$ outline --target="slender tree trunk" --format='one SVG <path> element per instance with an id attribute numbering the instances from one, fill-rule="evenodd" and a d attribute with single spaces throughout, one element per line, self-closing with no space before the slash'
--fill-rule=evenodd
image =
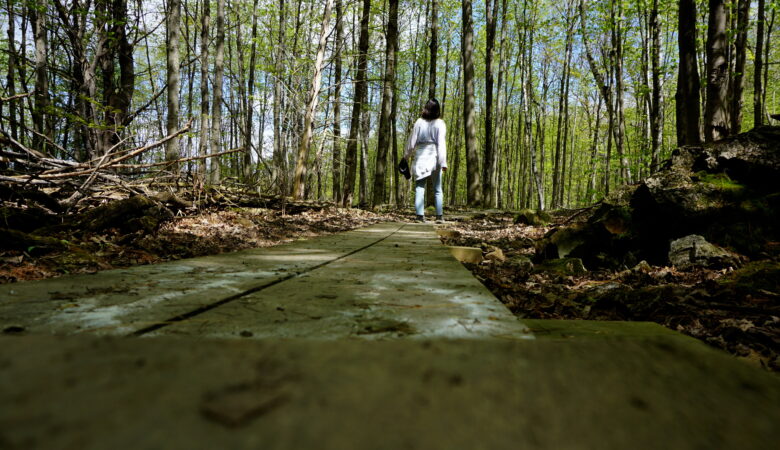
<path id="1" fill-rule="evenodd" d="M 33 134 L 32 145 L 35 150 L 47 153 L 46 142 L 41 135 L 48 136 L 48 131 L 45 126 L 47 108 L 49 104 L 49 83 L 47 71 L 48 46 L 47 31 L 47 3 L 43 2 L 39 3 L 36 2 L 29 6 L 30 20 L 33 26 L 35 49 L 35 105 L 32 111 L 33 129 L 37 134 Z"/>
<path id="2" fill-rule="evenodd" d="M 696 0 L 680 0 L 679 6 L 678 37 L 679 61 L 677 91 L 675 96 L 676 102 L 676 115 L 677 145 L 696 145 L 701 142 L 700 119 L 700 84 L 696 46 Z"/>
<path id="3" fill-rule="evenodd" d="M 765 63 L 763 66 L 763 79 L 761 97 L 762 95 L 762 110 L 763 118 L 762 123 L 766 123 L 770 120 L 766 108 L 766 89 L 768 85 L 768 79 L 770 60 L 769 62 L 771 43 L 771 37 L 777 11 L 774 7 L 771 12 L 766 34 L 764 45 L 764 59 Z"/>
<path id="4" fill-rule="evenodd" d="M 428 98 L 435 98 L 436 94 L 437 75 L 438 33 L 438 0 L 431 0 L 431 15 L 430 28 L 431 32 L 430 49 L 429 85 Z"/>
<path id="5" fill-rule="evenodd" d="M 333 141 L 332 163 L 333 191 L 333 199 L 336 203 L 340 203 L 342 198 L 341 189 L 341 175 L 342 171 L 341 160 L 341 94 L 342 72 L 342 61 L 341 52 L 342 48 L 345 44 L 343 34 L 343 21 L 342 0 L 336 0 L 335 4 L 336 10 L 336 36 L 334 46 L 334 57 L 335 61 L 334 74 L 334 90 L 333 94 L 334 102 Z"/>
<path id="6" fill-rule="evenodd" d="M 472 9 L 472 0 L 462 0 L 462 44 L 464 75 L 464 108 L 463 112 L 467 167 L 467 205 L 476 206 L 482 204 L 481 191 L 481 185 L 479 175 L 479 159 L 476 146 L 475 104 L 474 81 L 474 43 Z"/>
<path id="7" fill-rule="evenodd" d="M 613 0 L 612 8 L 613 14 L 612 42 L 614 53 L 615 85 L 615 118 L 617 122 L 615 127 L 616 137 L 615 135 L 616 150 L 620 159 L 620 182 L 632 183 L 631 173 L 626 154 L 625 135 L 624 89 L 623 68 L 623 19 L 622 0 Z"/>
<path id="8" fill-rule="evenodd" d="M 303 130 L 303 135 L 300 140 L 295 171 L 293 187 L 293 197 L 297 199 L 302 199 L 304 194 L 304 182 L 306 178 L 310 144 L 311 140 L 314 117 L 318 103 L 324 57 L 333 0 L 328 0 L 325 7 L 316 55 L 311 87 L 308 96 L 307 107 L 305 112 Z"/>
<path id="9" fill-rule="evenodd" d="M 203 0 L 201 20 L 201 38 L 200 61 L 201 69 L 200 90 L 201 98 L 200 119 L 199 156 L 203 158 L 208 155 L 209 131 L 209 114 L 210 110 L 208 72 L 209 74 L 209 44 L 210 14 L 210 0 Z M 201 159 L 198 163 L 198 177 L 199 183 L 206 183 L 206 159 Z"/>
<path id="10" fill-rule="evenodd" d="M 650 106 L 651 156 L 650 173 L 655 173 L 659 168 L 661 146 L 662 144 L 662 127 L 663 121 L 661 109 L 661 79 L 660 56 L 660 30 L 658 4 L 658 0 L 653 0 L 650 15 L 650 35 L 651 47 L 650 52 L 651 56 L 652 88 Z"/>
<path id="11" fill-rule="evenodd" d="M 180 83 L 179 30 L 180 26 L 181 0 L 168 0 L 167 35 L 167 40 L 166 44 L 167 56 L 167 114 L 166 129 L 168 136 L 173 134 L 179 129 Z M 165 157 L 167 161 L 174 161 L 180 158 L 179 139 L 171 139 L 166 144 Z M 174 173 L 178 173 L 178 168 L 175 164 L 171 169 Z"/>
<path id="12" fill-rule="evenodd" d="M 728 17 L 728 11 L 725 0 L 709 0 L 709 15 L 707 45 L 707 96 L 705 106 L 705 142 L 714 142 L 729 136 L 728 91 L 729 84 L 728 61 L 727 55 L 728 47 L 727 29 Z"/>
<path id="13" fill-rule="evenodd" d="M 225 0 L 217 0 L 216 32 L 215 51 L 215 73 L 214 78 L 212 110 L 210 140 L 211 138 L 211 154 L 219 153 L 221 149 L 221 139 L 223 87 L 224 63 L 225 21 Z M 212 166 L 210 177 L 213 184 L 219 184 L 221 179 L 221 166 L 219 157 L 211 158 Z"/>
<path id="14" fill-rule="evenodd" d="M 16 93 L 14 72 L 16 71 L 16 62 L 17 56 L 15 46 L 16 30 L 15 32 L 16 18 L 14 12 L 15 0 L 7 0 L 8 22 L 8 27 L 7 31 L 8 39 L 8 63 L 7 82 L 8 96 L 13 97 Z M 18 130 L 17 113 L 17 101 L 13 100 L 9 102 L 9 123 L 11 135 L 14 139 L 19 140 Z"/>
<path id="15" fill-rule="evenodd" d="M 494 85 L 493 62 L 493 52 L 495 44 L 496 26 L 496 11 L 498 0 L 486 0 L 486 36 L 485 59 L 485 120 L 484 124 L 485 132 L 484 160 L 482 174 L 482 195 L 483 205 L 487 208 L 495 207 L 496 200 L 495 187 L 493 182 L 496 166 L 493 121 L 493 89 Z"/>
<path id="16" fill-rule="evenodd" d="M 368 187 L 369 183 L 368 164 L 368 143 L 371 124 L 371 117 L 369 112 L 366 108 L 361 111 L 360 137 L 361 143 L 360 141 L 359 176 L 359 190 L 358 203 L 361 208 L 368 206 Z M 368 105 L 370 100 L 366 100 Z"/>
<path id="17" fill-rule="evenodd" d="M 754 126 L 758 126 L 763 125 L 764 120 L 762 96 L 763 90 L 762 80 L 763 64 L 764 29 L 766 19 L 765 10 L 765 0 L 758 0 L 758 11 L 756 27 L 756 39 L 754 69 L 754 90 L 753 95 L 754 117 Z"/>
<path id="18" fill-rule="evenodd" d="M 367 65 L 367 55 L 369 43 L 369 25 L 371 0 L 363 0 L 363 9 L 361 18 L 355 81 L 354 98 L 351 121 L 350 134 L 347 146 L 345 164 L 346 168 L 342 203 L 344 207 L 350 207 L 352 204 L 356 179 L 358 143 L 362 105 L 366 101 L 367 85 L 366 75 Z"/>
<path id="19" fill-rule="evenodd" d="M 283 85 L 284 83 L 283 76 L 286 36 L 286 13 L 285 0 L 279 0 L 279 23 L 277 47 L 277 51 L 275 59 L 275 68 L 273 116 L 274 139 L 273 160 L 273 179 L 280 195 L 285 196 L 287 193 L 286 158 L 283 143 L 282 106 L 284 95 Z"/>
<path id="20" fill-rule="evenodd" d="M 257 45 L 258 0 L 254 0 L 252 12 L 252 21 L 251 42 L 248 79 L 247 85 L 246 112 L 244 131 L 244 141 L 243 145 L 244 149 L 244 171 L 243 175 L 245 180 L 249 180 L 252 176 L 254 170 L 251 157 L 252 153 L 252 148 L 254 101 L 253 97 L 255 88 Z M 259 144 L 262 149 L 262 141 Z"/>
<path id="21" fill-rule="evenodd" d="M 730 130 L 732 134 L 737 134 L 741 132 L 743 113 L 742 109 L 743 105 L 743 100 L 748 29 L 749 25 L 749 20 L 750 0 L 738 0 L 737 13 L 736 34 L 733 77 L 732 79 L 730 115 L 731 123 Z"/>
<path id="22" fill-rule="evenodd" d="M 386 176 L 387 156 L 391 139 L 391 128 L 395 125 L 391 122 L 392 108 L 394 98 L 395 62 L 395 55 L 398 38 L 398 0 L 389 0 L 389 6 L 386 38 L 385 69 L 383 85 L 376 160 L 376 165 L 373 195 L 373 207 L 386 202 Z"/>

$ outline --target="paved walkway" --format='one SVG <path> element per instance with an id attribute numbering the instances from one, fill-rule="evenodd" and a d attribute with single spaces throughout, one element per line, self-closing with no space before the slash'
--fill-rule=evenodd
<path id="1" fill-rule="evenodd" d="M 749 366 L 692 339 L 648 323 L 518 320 L 439 244 L 432 226 L 390 223 L 288 245 L 44 281 L 0 286 L 0 415 L 0 448 L 295 448 L 510 448 L 581 449 L 668 448 L 772 448 L 780 439 L 780 382 L 777 377 Z"/>

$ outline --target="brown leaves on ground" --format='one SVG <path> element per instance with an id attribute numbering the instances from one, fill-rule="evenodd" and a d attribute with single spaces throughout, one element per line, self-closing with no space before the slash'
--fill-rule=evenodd
<path id="1" fill-rule="evenodd" d="M 152 233 L 141 231 L 125 234 L 114 228 L 95 233 L 54 232 L 52 236 L 66 243 L 66 250 L 41 252 L 34 248 L 19 250 L 0 249 L 0 283 L 42 279 L 73 273 L 91 273 L 101 270 L 124 267 L 280 244 L 302 238 L 324 235 L 352 229 L 391 219 L 389 216 L 356 209 L 348 209 L 327 206 L 313 208 L 294 214 L 282 214 L 279 210 L 259 208 L 213 208 L 191 215 L 176 217 Z"/>
<path id="2" fill-rule="evenodd" d="M 713 270 L 700 268 L 684 271 L 672 267 L 652 266 L 644 262 L 621 271 L 593 270 L 581 275 L 568 275 L 549 270 L 538 265 L 530 272 L 525 266 L 512 262 L 524 257 L 534 258 L 534 242 L 543 237 L 549 228 L 514 224 L 511 214 L 489 214 L 454 224 L 450 228 L 459 232 L 442 240 L 449 245 L 481 247 L 485 254 L 498 247 L 508 257 L 506 262 L 487 260 L 480 264 L 465 264 L 476 276 L 519 317 L 546 319 L 571 319 L 652 321 L 702 340 L 746 360 L 774 371 L 780 371 L 780 263 L 776 260 L 756 261 L 740 269 Z M 561 212 L 555 220 L 559 223 L 571 214 Z"/>

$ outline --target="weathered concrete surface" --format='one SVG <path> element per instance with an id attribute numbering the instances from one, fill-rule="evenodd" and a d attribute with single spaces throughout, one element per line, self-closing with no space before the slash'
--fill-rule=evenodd
<path id="1" fill-rule="evenodd" d="M 306 448 L 437 449 L 770 449 L 780 441 L 780 384 L 775 376 L 754 369 L 691 339 L 648 325 L 641 337 L 613 332 L 611 336 L 525 340 L 478 339 L 392 340 L 203 340 L 194 345 L 192 339 L 33 336 L 0 337 L 0 447 L 7 449 L 54 448 L 111 449 L 302 449 Z"/>
<path id="2" fill-rule="evenodd" d="M 504 336 L 510 338 L 531 338 L 525 327 L 442 246 L 430 225 L 405 224 L 383 224 L 341 234 L 281 246 L 72 277 L 0 286 L 0 328 L 21 327 L 27 332 L 67 334 L 80 332 L 127 335 L 161 327 L 156 334 L 186 334 L 202 337 L 301 337 L 336 339 L 350 336 L 363 338 Z"/>
<path id="3" fill-rule="evenodd" d="M 338 235 L 277 247 L 84 276 L 0 287 L 0 325 L 24 327 L 19 336 L 0 336 L 0 448 L 164 449 L 346 449 L 350 448 L 543 449 L 773 449 L 780 438 L 780 380 L 687 337 L 650 323 L 517 320 L 439 244 L 429 225 L 387 224 Z M 144 338 L 105 335 L 145 334 Z"/>
<path id="4" fill-rule="evenodd" d="M 125 334 L 133 332 L 227 298 L 274 284 L 320 265 L 330 262 L 385 238 L 401 228 L 403 224 L 381 224 L 366 228 L 274 247 L 264 248 L 102 272 L 91 275 L 69 276 L 41 281 L 0 285 L 0 330 L 15 325 L 31 332 Z"/>
<path id="5" fill-rule="evenodd" d="M 335 339 L 347 337 L 374 338 L 402 337 L 419 338 L 433 337 L 462 338 L 491 336 L 512 339 L 531 338 L 526 328 L 442 246 L 430 226 L 409 224 L 373 246 L 295 278 L 251 294 L 187 320 L 162 328 L 153 334 L 183 334 L 205 337 L 232 337 L 236 336 Z"/>

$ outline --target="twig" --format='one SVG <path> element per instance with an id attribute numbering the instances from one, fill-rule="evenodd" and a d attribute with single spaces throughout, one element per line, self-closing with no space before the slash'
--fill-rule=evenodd
<path id="1" fill-rule="evenodd" d="M 33 93 L 20 93 L 22 94 L 18 94 L 8 97 L 0 97 L 0 102 L 7 102 L 18 99 L 27 97 L 33 95 Z"/>

